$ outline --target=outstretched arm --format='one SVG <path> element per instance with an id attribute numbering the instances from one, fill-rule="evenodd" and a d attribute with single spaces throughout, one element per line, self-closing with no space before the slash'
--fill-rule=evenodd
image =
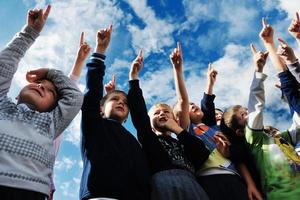
<path id="1" fill-rule="evenodd" d="M 107 28 L 101 30 L 97 32 L 96 41 L 96 46 L 95 51 L 91 57 L 91 61 L 87 65 L 88 70 L 86 77 L 86 91 L 84 95 L 84 102 L 82 107 L 83 115 L 99 117 L 100 113 L 99 111 L 100 107 L 100 101 L 103 96 L 103 80 L 105 68 L 104 62 L 105 58 L 105 52 L 109 45 L 112 31 L 112 24 Z"/>
<path id="2" fill-rule="evenodd" d="M 13 76 L 17 69 L 19 63 L 21 59 L 32 44 L 39 35 L 45 23 L 50 12 L 51 7 L 49 4 L 44 12 L 43 9 L 29 10 L 27 17 L 27 23 L 23 30 L 14 37 L 11 42 L 7 44 L 6 48 L 0 52 L 0 98 L 6 96 L 9 90 Z"/>
<path id="3" fill-rule="evenodd" d="M 180 124 L 180 126 L 184 129 L 188 129 L 189 123 L 190 123 L 189 118 L 189 100 L 188 96 L 183 77 L 183 68 L 182 64 L 183 64 L 182 54 L 182 50 L 180 42 L 177 43 L 177 48 L 174 49 L 170 56 L 170 60 L 172 64 L 173 68 L 175 85 L 176 92 L 177 98 L 177 104 L 178 116 Z"/>
<path id="4" fill-rule="evenodd" d="M 84 40 L 84 32 L 82 32 L 80 36 L 79 49 L 78 49 L 76 58 L 70 74 L 69 76 L 72 80 L 77 81 L 79 80 L 82 70 L 84 63 L 89 53 L 91 48 L 90 47 Z"/>
<path id="5" fill-rule="evenodd" d="M 262 51 L 257 52 L 253 44 L 250 45 L 253 57 L 253 61 L 255 66 L 255 73 L 251 84 L 249 97 L 248 106 L 248 124 L 249 128 L 253 129 L 262 130 L 263 128 L 263 110 L 265 103 L 265 97 L 264 86 L 263 82 L 266 78 L 267 76 L 263 73 L 263 69 L 265 65 L 267 57 L 268 57 L 268 52 L 263 53 Z"/>
<path id="6" fill-rule="evenodd" d="M 207 74 L 207 88 L 201 101 L 201 110 L 203 111 L 204 115 L 202 121 L 202 122 L 208 126 L 212 126 L 216 125 L 215 111 L 215 107 L 214 102 L 215 96 L 213 93 L 213 88 L 216 81 L 217 75 L 217 71 L 212 67 L 211 62 L 208 67 Z"/>
<path id="7" fill-rule="evenodd" d="M 274 31 L 271 25 L 267 24 L 265 17 L 264 19 L 263 17 L 262 22 L 263 27 L 260 33 L 260 37 L 263 42 L 266 49 L 269 53 L 269 58 L 270 56 L 271 61 L 275 68 L 278 73 L 283 71 L 287 70 L 287 68 L 285 64 L 277 54 L 275 44 L 273 39 L 274 33 Z"/>

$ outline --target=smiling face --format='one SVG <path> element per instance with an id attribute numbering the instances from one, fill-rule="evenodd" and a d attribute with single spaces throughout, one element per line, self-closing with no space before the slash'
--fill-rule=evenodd
<path id="1" fill-rule="evenodd" d="M 194 103 L 190 103 L 189 108 L 189 115 L 190 119 L 193 124 L 197 124 L 202 122 L 202 117 L 203 119 L 204 114 L 200 108 L 201 107 L 199 107 L 195 104 Z"/>
<path id="2" fill-rule="evenodd" d="M 54 85 L 51 81 L 45 79 L 32 83 L 31 83 L 24 87 L 20 92 L 17 98 L 18 98 L 18 104 L 23 103 L 29 104 L 33 106 L 37 111 L 42 112 L 47 112 L 52 110 L 56 104 L 58 98 L 55 86 Z"/>
<path id="3" fill-rule="evenodd" d="M 114 91 L 110 93 L 109 93 L 104 97 L 105 99 L 104 103 L 101 107 L 102 115 L 103 113 L 103 118 L 112 119 L 113 119 L 122 123 L 126 120 L 128 116 L 129 110 L 127 102 L 127 98 L 126 94 L 123 93 L 125 92 L 118 91 Z"/>
<path id="4" fill-rule="evenodd" d="M 148 114 L 149 114 L 150 119 L 152 128 L 153 128 L 158 131 L 163 133 L 167 131 L 163 128 L 162 128 L 165 122 L 169 119 L 175 119 L 173 112 L 173 110 L 166 104 L 159 103 L 151 107 Z"/>

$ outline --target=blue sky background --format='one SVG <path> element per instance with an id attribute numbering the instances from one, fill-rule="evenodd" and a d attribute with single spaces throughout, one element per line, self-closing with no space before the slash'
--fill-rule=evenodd
<path id="1" fill-rule="evenodd" d="M 263 47 L 258 36 L 261 29 L 261 18 L 265 17 L 275 30 L 275 38 L 279 36 L 288 41 L 299 56 L 299 50 L 293 38 L 288 34 L 287 29 L 296 11 L 300 11 L 300 5 L 299 0 L 170 0 L 80 0 L 9 0 L 0 0 L 0 44 L 2 48 L 25 23 L 27 10 L 34 7 L 43 7 L 50 2 L 52 9 L 47 23 L 41 35 L 23 59 L 17 72 L 9 95 L 14 99 L 20 89 L 26 82 L 24 74 L 29 69 L 46 66 L 58 68 L 69 74 L 77 50 L 80 31 L 85 31 L 87 42 L 94 48 L 96 31 L 113 23 L 113 33 L 110 47 L 107 53 L 107 59 L 106 82 L 110 79 L 112 74 L 116 74 L 119 89 L 127 90 L 127 81 L 130 64 L 140 47 L 145 56 L 143 69 L 141 73 L 141 83 L 148 106 L 159 101 L 165 102 L 172 105 L 175 101 L 175 95 L 172 68 L 168 57 L 178 40 L 182 42 L 184 61 L 184 74 L 191 102 L 199 103 L 206 85 L 206 71 L 209 61 L 219 72 L 214 92 L 216 96 L 216 106 L 223 109 L 234 104 L 246 105 L 249 91 L 250 82 L 254 71 L 249 45 L 252 41 L 259 50 Z M 55 200 L 70 200 L 77 199 L 82 168 L 79 146 L 80 136 L 80 113 L 64 133 L 64 138 L 55 167 L 55 181 L 57 190 L 55 194 Z M 287 129 L 291 123 L 291 118 L 286 105 L 280 99 L 281 92 L 274 88 L 275 79 L 275 71 L 268 60 L 265 72 L 268 76 L 266 83 L 266 95 L 265 124 L 269 124 L 282 129 Z M 134 135 L 136 133 L 129 120 L 125 125 Z M 84 76 L 85 70 L 80 82 L 80 88 L 84 89 Z"/>

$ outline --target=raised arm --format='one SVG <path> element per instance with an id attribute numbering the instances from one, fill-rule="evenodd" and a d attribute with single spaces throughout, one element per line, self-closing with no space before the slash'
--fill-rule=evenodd
<path id="1" fill-rule="evenodd" d="M 91 57 L 91 61 L 87 65 L 88 71 L 87 69 L 86 82 L 86 90 L 84 96 L 84 102 L 82 108 L 82 112 L 83 116 L 92 117 L 92 116 L 96 117 L 100 117 L 100 101 L 103 96 L 103 79 L 105 72 L 105 63 L 104 65 L 105 56 L 104 54 L 109 45 L 112 31 L 112 27 L 111 25 L 107 28 L 101 30 L 97 32 L 96 41 L 96 46 L 95 51 Z"/>
<path id="2" fill-rule="evenodd" d="M 190 123 L 189 118 L 189 100 L 188 96 L 183 77 L 183 66 L 182 50 L 180 42 L 177 43 L 177 48 L 174 49 L 170 56 L 170 60 L 172 64 L 173 67 L 174 77 L 175 86 L 177 98 L 177 105 L 178 114 L 180 125 L 183 129 L 188 129 L 189 123 Z"/>
<path id="3" fill-rule="evenodd" d="M 79 80 L 82 70 L 84 64 L 87 57 L 89 53 L 91 48 L 90 47 L 84 40 L 84 32 L 82 32 L 80 36 L 79 49 L 78 47 L 77 55 L 75 59 L 75 61 L 70 74 L 69 77 L 76 82 Z"/>
<path id="4" fill-rule="evenodd" d="M 215 96 L 213 93 L 213 88 L 216 81 L 217 74 L 218 74 L 216 70 L 212 67 L 211 62 L 208 67 L 207 74 L 207 85 L 206 92 L 205 92 L 201 101 L 201 109 L 204 114 L 202 121 L 202 122 L 208 126 L 213 126 L 217 124 L 215 116 L 215 107 L 214 102 Z"/>
<path id="5" fill-rule="evenodd" d="M 152 172 L 155 172 L 167 169 L 171 166 L 171 162 L 166 152 L 159 141 L 158 138 L 152 130 L 150 119 L 147 113 L 146 103 L 145 102 L 142 91 L 139 85 L 139 80 L 138 76 L 140 71 L 142 68 L 142 64 L 143 60 L 142 51 L 140 50 L 137 58 L 133 62 L 129 74 L 129 83 L 128 100 L 128 104 L 133 124 L 137 131 L 138 139 L 142 145 L 145 152 L 146 152 Z"/>
<path id="6" fill-rule="evenodd" d="M 262 22 L 263 27 L 260 33 L 260 37 L 266 49 L 269 53 L 269 58 L 270 56 L 271 61 L 275 68 L 278 73 L 287 69 L 286 65 L 285 64 L 280 58 L 277 54 L 276 51 L 277 51 L 275 45 L 273 38 L 274 34 L 274 31 L 271 25 L 267 24 L 265 17 L 264 19 L 263 17 Z"/>
<path id="7" fill-rule="evenodd" d="M 295 38 L 299 46 L 300 46 L 300 20 L 298 12 L 296 12 L 296 16 L 295 17 L 292 21 L 288 29 L 289 33 Z"/>
<path id="8" fill-rule="evenodd" d="M 7 45 L 0 53 L 0 98 L 6 96 L 9 90 L 13 76 L 17 69 L 19 63 L 21 59 L 32 44 L 39 35 L 45 23 L 50 12 L 51 7 L 49 4 L 44 12 L 43 9 L 29 10 L 27 17 L 27 23 L 21 32 L 17 33 L 17 35 Z"/>
<path id="9" fill-rule="evenodd" d="M 265 80 L 267 76 L 263 73 L 263 69 L 265 65 L 267 57 L 268 57 L 268 52 L 263 53 L 262 51 L 257 52 L 253 44 L 251 44 L 250 47 L 252 52 L 254 65 L 255 65 L 255 73 L 251 84 L 249 97 L 248 106 L 248 124 L 249 128 L 253 129 L 262 130 L 263 128 L 263 110 L 265 103 L 265 94 L 263 81 Z"/>
<path id="10" fill-rule="evenodd" d="M 57 93 L 58 101 L 56 106 L 51 112 L 53 118 L 55 134 L 54 137 L 56 137 L 63 132 L 73 119 L 79 111 L 81 107 L 83 100 L 83 96 L 81 92 L 77 87 L 75 83 L 72 81 L 60 71 L 58 70 L 45 68 L 41 68 L 41 69 L 29 71 L 27 74 L 27 80 L 31 82 L 35 82 L 39 80 L 46 79 L 50 81 L 55 85 Z"/>

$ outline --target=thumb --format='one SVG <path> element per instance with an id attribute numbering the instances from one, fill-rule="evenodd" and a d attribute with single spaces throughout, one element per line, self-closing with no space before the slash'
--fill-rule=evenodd
<path id="1" fill-rule="evenodd" d="M 279 38 L 278 39 L 278 40 L 281 46 L 285 48 L 286 47 L 288 46 L 287 41 L 286 43 L 283 39 Z"/>

